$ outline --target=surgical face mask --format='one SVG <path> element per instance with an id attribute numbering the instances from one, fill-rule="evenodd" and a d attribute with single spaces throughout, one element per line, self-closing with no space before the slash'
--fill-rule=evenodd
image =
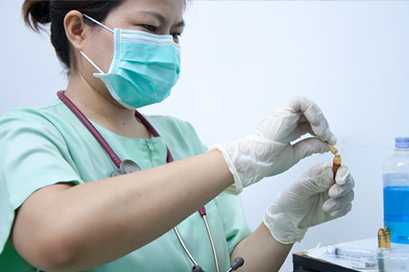
<path id="1" fill-rule="evenodd" d="M 114 50 L 113 59 L 109 71 L 105 73 L 102 69 L 91 60 L 84 52 L 80 52 L 83 57 L 99 72 L 93 75 L 102 80 L 113 98 L 126 108 L 135 109 L 160 102 L 167 98 L 178 79 L 180 72 L 180 50 L 178 45 L 174 41 L 172 35 L 158 35 L 140 31 L 121 29 L 111 29 L 103 24 L 84 14 L 85 17 L 105 29 L 113 33 L 114 37 Z"/>

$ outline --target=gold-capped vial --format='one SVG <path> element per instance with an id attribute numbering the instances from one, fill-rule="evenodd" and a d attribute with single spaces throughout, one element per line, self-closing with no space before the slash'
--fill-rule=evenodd
<path id="1" fill-rule="evenodd" d="M 333 170 L 334 178 L 335 180 L 337 172 L 342 165 L 342 159 L 340 155 L 338 154 L 334 156 L 332 170 Z"/>
<path id="2" fill-rule="evenodd" d="M 391 246 L 391 233 L 389 229 L 387 228 L 385 228 L 385 230 L 387 237 L 387 248 L 389 248 L 390 250 Z"/>
<path id="3" fill-rule="evenodd" d="M 333 145 L 328 145 L 329 147 L 330 152 L 334 155 L 338 155 L 339 153 L 338 149 Z"/>
<path id="4" fill-rule="evenodd" d="M 390 231 L 386 228 L 380 228 L 378 232 L 378 248 L 383 249 L 391 249 L 391 236 Z"/>

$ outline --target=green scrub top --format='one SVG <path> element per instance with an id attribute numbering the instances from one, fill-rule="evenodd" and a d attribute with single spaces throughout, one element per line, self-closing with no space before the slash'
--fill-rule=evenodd
<path id="1" fill-rule="evenodd" d="M 35 271 L 37 270 L 24 260 L 15 249 L 10 239 L 10 234 L 16 211 L 32 193 L 43 187 L 61 182 L 69 182 L 76 184 L 92 182 L 110 177 L 116 168 L 109 157 L 90 133 L 65 105 L 56 97 L 50 105 L 34 108 L 25 108 L 14 110 L 0 117 L 0 271 L 16 272 Z M 119 135 L 96 123 L 92 122 L 122 160 L 129 159 L 135 161 L 143 170 L 166 164 L 166 145 L 171 151 L 176 161 L 206 152 L 207 148 L 203 145 L 192 126 L 188 123 L 172 117 L 158 116 L 148 116 L 147 118 L 162 136 L 149 139 L 132 138 Z M 89 270 L 101 272 L 116 271 L 126 272 L 145 271 L 191 271 L 192 265 L 180 245 L 173 231 L 169 231 L 156 240 L 133 252 L 114 261 Z M 230 253 L 239 242 L 251 233 L 244 219 L 238 197 L 224 192 L 207 204 L 208 219 L 217 249 L 220 265 L 225 272 L 230 266 Z M 178 225 L 178 229 L 193 255 L 206 271 L 214 271 L 214 262 L 211 248 L 204 224 L 199 214 L 196 212 Z"/>

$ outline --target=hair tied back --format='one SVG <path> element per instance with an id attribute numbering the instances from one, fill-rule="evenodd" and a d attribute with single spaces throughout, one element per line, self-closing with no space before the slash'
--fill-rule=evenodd
<path id="1" fill-rule="evenodd" d="M 23 6 L 23 15 L 25 23 L 35 31 L 39 31 L 41 27 L 40 25 L 45 25 L 51 22 L 50 13 L 50 1 L 52 0 L 25 0 Z"/>

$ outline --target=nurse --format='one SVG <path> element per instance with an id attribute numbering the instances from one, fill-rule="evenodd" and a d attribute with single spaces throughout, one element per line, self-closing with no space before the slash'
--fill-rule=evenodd
<path id="1" fill-rule="evenodd" d="M 42 107 L 17 109 L 0 117 L 0 271 L 22 271 L 232 271 L 243 264 L 241 271 L 278 271 L 294 243 L 302 240 L 308 228 L 344 216 L 351 210 L 354 182 L 347 168 L 342 167 L 334 179 L 330 166 L 317 166 L 308 171 L 270 206 L 256 231 L 251 232 L 245 223 L 237 195 L 262 179 L 283 173 L 302 159 L 316 153 L 324 153 L 336 141 L 323 114 L 316 104 L 304 98 L 296 98 L 285 107 L 274 111 L 257 125 L 254 133 L 231 143 L 219 145 L 209 149 L 203 145 L 192 126 L 187 122 L 164 116 L 144 116 L 136 110 L 145 106 L 163 101 L 170 93 L 181 71 L 179 38 L 183 30 L 185 0 L 45 1 L 26 0 L 23 5 L 23 14 L 27 24 L 37 31 L 44 25 L 51 24 L 51 42 L 59 59 L 68 70 L 68 83 L 64 91 L 58 92 L 53 103 Z M 302 136 L 309 133 L 314 137 L 300 140 Z M 34 94 L 40 87 L 27 91 Z"/>

